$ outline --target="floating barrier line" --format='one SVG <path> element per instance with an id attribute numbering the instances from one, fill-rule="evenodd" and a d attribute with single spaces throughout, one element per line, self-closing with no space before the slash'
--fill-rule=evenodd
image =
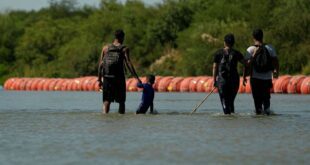
<path id="1" fill-rule="evenodd" d="M 22 91 L 99 91 L 99 84 L 96 76 L 86 76 L 88 77 L 73 78 L 69 79 L 69 78 L 23 78 L 15 77 L 7 79 L 4 84 L 3 89 L 9 91 L 9 90 Z M 155 90 L 159 92 L 205 92 L 209 93 L 213 88 L 213 77 L 209 76 L 185 77 L 161 76 L 156 76 L 154 87 Z M 284 75 L 272 80 L 273 86 L 274 87 L 270 89 L 272 93 L 283 94 L 289 93 L 290 94 L 310 94 L 310 76 L 302 75 L 290 76 L 292 75 Z M 134 78 L 128 78 L 126 81 L 126 90 L 130 92 L 138 92 L 142 90 L 136 87 L 138 81 Z M 242 83 L 244 79 L 240 78 L 239 93 L 251 93 L 251 88 L 249 80 L 245 87 Z M 146 82 L 146 77 L 141 77 L 142 82 Z M 216 88 L 213 92 L 218 92 Z"/>

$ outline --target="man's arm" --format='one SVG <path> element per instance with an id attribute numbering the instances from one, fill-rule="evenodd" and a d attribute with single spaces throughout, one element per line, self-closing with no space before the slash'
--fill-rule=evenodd
<path id="1" fill-rule="evenodd" d="M 217 63 L 213 63 L 213 75 L 214 83 L 214 87 L 218 87 L 217 80 L 218 73 L 218 69 L 219 65 Z"/>
<path id="2" fill-rule="evenodd" d="M 279 72 L 279 62 L 277 57 L 274 57 L 273 60 L 273 67 L 274 65 L 273 76 L 274 78 L 278 78 Z"/>
<path id="3" fill-rule="evenodd" d="M 125 48 L 124 52 L 125 50 L 125 62 L 127 67 L 133 76 L 134 75 L 140 82 L 141 80 L 139 78 L 139 77 L 136 72 L 135 69 L 132 64 L 130 59 L 129 52 L 129 48 Z"/>
<path id="4" fill-rule="evenodd" d="M 101 88 L 102 82 L 102 78 L 103 74 L 102 76 L 103 73 L 102 73 L 104 65 L 103 67 L 103 61 L 102 61 L 105 54 L 106 54 L 108 47 L 109 46 L 104 46 L 102 49 L 101 54 L 98 61 L 98 79 L 99 85 Z"/>

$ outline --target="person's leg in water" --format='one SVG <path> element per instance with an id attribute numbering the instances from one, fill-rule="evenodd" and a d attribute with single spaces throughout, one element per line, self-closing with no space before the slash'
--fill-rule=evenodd
<path id="1" fill-rule="evenodd" d="M 262 97 L 262 88 L 261 86 L 262 82 L 260 82 L 260 80 L 252 78 L 251 79 L 250 81 L 251 85 L 252 94 L 254 101 L 255 107 L 255 111 L 257 115 L 262 114 L 262 106 L 263 102 Z"/>
<path id="2" fill-rule="evenodd" d="M 266 115 L 270 115 L 271 114 L 270 107 L 270 97 L 271 99 L 270 93 L 270 89 L 272 86 L 272 80 L 263 80 L 265 81 L 264 84 L 264 90 L 262 91 L 263 93 L 263 100 L 262 98 L 264 108 L 264 112 Z"/>
<path id="3" fill-rule="evenodd" d="M 219 94 L 221 102 L 221 103 L 223 110 L 224 114 L 231 114 L 230 105 L 229 99 L 226 87 L 226 85 L 222 84 L 220 84 L 218 85 L 219 89 Z"/>
<path id="4" fill-rule="evenodd" d="M 145 106 L 142 104 L 140 104 L 138 110 L 137 108 L 136 114 L 145 114 L 147 111 L 149 107 L 150 106 Z"/>
<path id="5" fill-rule="evenodd" d="M 104 100 L 103 109 L 102 113 L 107 114 L 109 113 L 110 107 L 111 102 L 107 101 L 105 101 Z"/>
<path id="6" fill-rule="evenodd" d="M 119 105 L 119 114 L 125 114 L 125 102 L 120 102 Z"/>
<path id="7" fill-rule="evenodd" d="M 231 83 L 229 84 L 233 86 L 230 87 L 229 99 L 230 107 L 230 111 L 231 113 L 235 113 L 234 102 L 238 92 L 239 86 L 239 79 L 237 79 Z"/>

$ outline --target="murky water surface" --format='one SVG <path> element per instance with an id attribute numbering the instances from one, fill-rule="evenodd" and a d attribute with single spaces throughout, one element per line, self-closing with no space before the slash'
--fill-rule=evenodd
<path id="1" fill-rule="evenodd" d="M 189 115 L 192 109 L 204 98 L 205 94 L 199 93 L 156 93 L 155 108 L 159 113 L 158 115 L 134 115 L 142 93 L 127 93 L 126 114 L 122 115 L 117 114 L 117 104 L 112 104 L 111 115 L 101 115 L 101 93 L 89 92 L 12 92 L 0 91 L 0 164 L 50 165 L 61 164 L 83 165 L 88 164 L 202 164 L 308 164 L 310 160 L 310 96 L 300 95 L 272 95 L 272 108 L 276 114 L 272 116 L 256 116 L 253 112 L 253 101 L 251 95 L 243 94 L 238 95 L 235 103 L 237 114 L 229 116 L 222 115 L 218 94 L 212 94 L 195 114 Z"/>

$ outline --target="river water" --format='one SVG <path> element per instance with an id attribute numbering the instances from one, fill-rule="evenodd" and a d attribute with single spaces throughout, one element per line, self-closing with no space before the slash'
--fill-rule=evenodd
<path id="1" fill-rule="evenodd" d="M 156 93 L 155 100 L 155 109 L 160 113 L 156 115 L 134 115 L 142 93 L 127 93 L 126 114 L 122 115 L 117 114 L 117 104 L 112 104 L 111 113 L 107 115 L 101 115 L 101 95 L 97 92 L 16 92 L 0 91 L 0 165 L 53 165 L 64 164 L 68 165 L 119 164 L 198 164 L 308 164 L 310 160 L 310 95 L 272 95 L 272 108 L 276 115 L 270 116 L 254 116 L 253 101 L 251 95 L 245 94 L 239 94 L 236 99 L 236 115 L 224 116 L 220 106 L 218 94 L 211 95 L 195 114 L 189 115 L 194 106 L 206 96 L 201 93 Z"/>

